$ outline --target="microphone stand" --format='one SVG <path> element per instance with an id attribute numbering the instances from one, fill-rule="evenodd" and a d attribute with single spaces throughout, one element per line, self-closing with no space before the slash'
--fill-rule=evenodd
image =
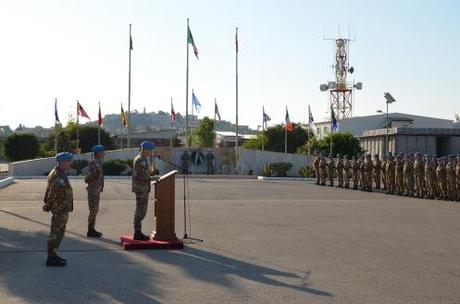
<path id="1" fill-rule="evenodd" d="M 187 201 L 186 192 L 186 182 L 188 185 L 188 174 L 191 173 L 189 170 L 182 167 L 168 160 L 164 159 L 157 155 L 153 158 L 157 158 L 170 165 L 177 169 L 181 170 L 182 171 L 183 179 L 183 198 L 184 220 L 184 233 L 183 240 L 189 240 L 199 242 L 203 242 L 203 240 L 201 239 L 196 238 L 192 238 L 191 233 L 188 237 L 187 230 L 186 201 Z M 190 221 L 191 223 L 191 219 L 189 219 Z"/>

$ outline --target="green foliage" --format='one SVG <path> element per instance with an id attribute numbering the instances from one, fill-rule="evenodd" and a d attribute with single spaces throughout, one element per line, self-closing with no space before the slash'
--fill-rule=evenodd
<path id="1" fill-rule="evenodd" d="M 358 138 L 354 137 L 349 131 L 345 133 L 334 133 L 332 136 L 332 154 L 336 156 L 338 152 L 343 155 L 347 155 L 352 156 L 356 155 L 362 151 Z M 319 143 L 320 151 L 329 154 L 330 150 L 330 141 L 331 139 L 329 135 L 323 138 Z"/>
<path id="2" fill-rule="evenodd" d="M 77 171 L 77 175 L 80 175 L 83 168 L 85 168 L 90 163 L 86 160 L 84 159 L 81 159 L 77 160 L 72 160 L 71 165 L 71 167 Z"/>
<path id="3" fill-rule="evenodd" d="M 202 148 L 211 147 L 215 146 L 214 145 L 214 122 L 208 117 L 204 117 L 200 122 L 198 126 L 194 131 L 192 137 L 192 143 Z"/>
<path id="4" fill-rule="evenodd" d="M 294 166 L 291 163 L 287 162 L 282 162 L 278 163 L 273 163 L 270 165 L 273 172 L 274 176 L 279 177 L 285 177 L 287 176 L 287 172 Z"/>
<path id="5" fill-rule="evenodd" d="M 261 135 L 257 135 L 257 137 L 253 139 L 248 140 L 243 143 L 242 147 L 248 149 L 260 150 L 262 149 L 262 145 L 266 146 L 267 144 L 267 139 L 263 134 Z"/>
<path id="6" fill-rule="evenodd" d="M 127 169 L 127 166 L 125 161 L 119 160 L 109 160 L 104 162 L 103 167 L 104 175 L 113 176 L 121 175 L 121 173 Z"/>
<path id="7" fill-rule="evenodd" d="M 31 159 L 35 158 L 39 156 L 40 148 L 39 143 L 35 135 L 31 134 L 12 134 L 4 141 L 2 149 L 2 153 L 5 158 L 9 161 L 17 161 Z"/>
<path id="8" fill-rule="evenodd" d="M 315 177 L 315 173 L 314 168 L 313 168 L 309 166 L 304 166 L 298 171 L 299 176 L 304 177 Z"/>
<path id="9" fill-rule="evenodd" d="M 260 135 L 256 138 L 248 141 L 242 146 L 249 149 L 256 149 L 260 150 L 262 147 L 262 143 L 264 143 L 264 149 L 268 151 L 283 152 L 285 151 L 285 129 L 284 125 L 275 125 L 277 126 L 271 127 L 264 131 L 263 135 Z M 287 149 L 288 153 L 292 153 L 296 152 L 297 148 L 304 144 L 307 140 L 308 137 L 307 130 L 303 129 L 300 124 L 295 124 L 294 122 L 292 131 L 287 133 Z M 312 132 L 309 136 L 313 137 Z"/>
<path id="10" fill-rule="evenodd" d="M 262 175 L 267 177 L 271 177 L 274 173 L 274 171 L 272 169 L 270 164 L 265 164 L 262 170 Z"/>
<path id="11" fill-rule="evenodd" d="M 319 140 L 314 136 L 310 136 L 309 140 L 302 145 L 297 148 L 296 151 L 297 154 L 313 155 L 317 155 L 321 152 Z"/>

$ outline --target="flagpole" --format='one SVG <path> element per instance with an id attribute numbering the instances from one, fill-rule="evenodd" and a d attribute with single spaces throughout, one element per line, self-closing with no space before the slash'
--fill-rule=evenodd
<path id="1" fill-rule="evenodd" d="M 194 125 L 195 121 L 194 116 L 194 105 L 192 100 L 191 111 L 192 111 L 191 114 L 192 121 L 191 122 L 191 127 L 190 125 L 191 130 L 190 131 L 192 132 Z M 193 136 L 191 136 L 191 139 L 190 144 L 193 148 Z M 192 99 L 193 97 L 194 91 L 192 88 Z M 191 133 L 190 135 L 192 135 Z"/>
<path id="2" fill-rule="evenodd" d="M 122 115 L 120 112 L 120 149 L 123 149 L 123 124 Z M 123 109 L 122 102 L 121 104 L 121 109 Z"/>
<path id="3" fill-rule="evenodd" d="M 172 112 L 171 110 L 170 116 L 171 116 L 170 121 L 170 128 L 169 132 L 170 138 L 170 154 L 172 151 L 173 144 L 172 141 L 172 123 L 173 115 L 172 117 Z M 171 109 L 173 108 L 173 99 L 171 96 Z"/>
<path id="4" fill-rule="evenodd" d="M 311 115 L 310 110 L 310 106 L 308 106 L 308 120 L 307 137 L 307 142 L 308 154 L 309 156 L 311 152 L 310 151 L 310 141 L 309 143 L 310 135 L 309 137 L 310 133 L 310 122 L 311 124 L 310 119 Z"/>
<path id="5" fill-rule="evenodd" d="M 332 115 L 333 111 L 332 113 L 333 110 L 332 105 L 330 110 L 331 112 L 331 125 L 330 140 L 330 154 L 332 154 L 332 142 L 333 126 L 333 119 Z"/>
<path id="6" fill-rule="evenodd" d="M 265 128 L 265 117 L 264 106 L 263 109 L 263 116 L 262 131 L 262 151 L 264 151 L 264 144 L 265 132 L 264 134 Z"/>
<path id="7" fill-rule="evenodd" d="M 78 155 L 79 153 L 79 114 L 78 103 L 78 99 L 77 102 L 77 111 L 76 128 L 77 134 L 76 134 L 77 139 L 76 142 L 77 140 L 76 146 L 77 144 L 77 149 L 76 151 Z"/>
<path id="8" fill-rule="evenodd" d="M 287 122 L 285 118 L 285 154 L 287 154 Z M 286 107 L 286 114 L 287 112 L 287 105 Z"/>
<path id="9" fill-rule="evenodd" d="M 237 160 L 239 156 L 238 149 L 238 50 L 236 44 L 235 46 L 235 50 L 236 68 L 236 93 L 236 126 L 235 148 L 236 158 Z M 238 27 L 236 27 L 236 41 L 234 42 L 237 42 L 238 32 Z"/>
<path id="10" fill-rule="evenodd" d="M 130 111 L 131 91 L 131 57 L 132 45 L 131 30 L 132 26 L 133 25 L 129 24 L 129 35 L 130 39 L 129 46 L 129 58 L 128 85 L 128 117 L 127 136 L 127 148 L 130 148 L 130 128 L 131 124 L 130 115 Z"/>
<path id="11" fill-rule="evenodd" d="M 188 99 L 189 85 L 189 44 L 188 40 L 189 30 L 189 18 L 187 18 L 187 36 L 186 43 L 187 47 L 186 72 L 186 108 L 185 127 L 185 136 L 186 140 L 185 147 L 189 147 L 189 135 L 188 116 L 188 103 L 189 97 Z M 193 112 L 193 108 L 192 106 L 192 110 Z"/>
<path id="12" fill-rule="evenodd" d="M 57 128 L 57 98 L 55 98 L 55 131 L 54 129 L 55 133 L 55 154 L 57 154 L 57 149 L 58 151 L 57 145 L 58 145 Z"/>
<path id="13" fill-rule="evenodd" d="M 213 144 L 213 148 L 215 147 L 216 139 L 216 112 L 217 106 L 216 99 L 215 97 L 215 102 L 214 117 L 214 129 Z"/>

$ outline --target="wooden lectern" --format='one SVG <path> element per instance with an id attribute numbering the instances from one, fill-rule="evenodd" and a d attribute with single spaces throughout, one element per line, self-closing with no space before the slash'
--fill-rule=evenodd
<path id="1" fill-rule="evenodd" d="M 156 231 L 152 231 L 152 239 L 158 241 L 176 241 L 178 240 L 175 233 L 175 176 L 177 173 L 176 169 L 160 177 L 159 180 L 152 182 L 155 189 L 155 207 Z"/>

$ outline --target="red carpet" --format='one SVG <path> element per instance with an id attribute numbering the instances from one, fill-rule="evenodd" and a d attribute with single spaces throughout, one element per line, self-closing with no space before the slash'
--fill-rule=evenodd
<path id="1" fill-rule="evenodd" d="M 182 249 L 184 245 L 181 240 L 163 241 L 152 240 L 144 241 L 134 240 L 132 235 L 120 235 L 121 244 L 125 250 L 149 249 Z"/>

